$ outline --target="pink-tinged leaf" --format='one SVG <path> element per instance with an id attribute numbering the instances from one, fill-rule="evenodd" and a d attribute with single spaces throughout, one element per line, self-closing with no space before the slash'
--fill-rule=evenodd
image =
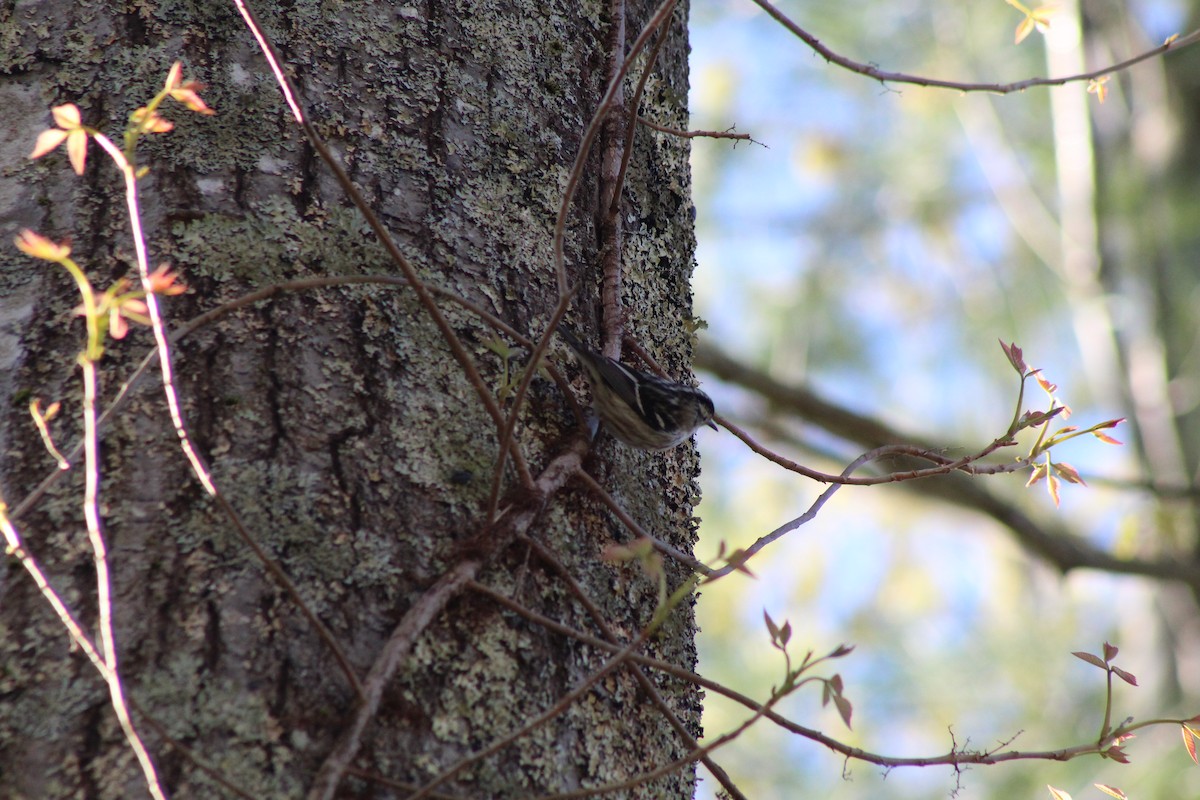
<path id="1" fill-rule="evenodd" d="M 1049 493 L 1054 502 L 1056 508 L 1060 507 L 1060 481 L 1055 475 L 1049 475 L 1047 480 Z"/>
<path id="2" fill-rule="evenodd" d="M 79 127 L 81 123 L 81 116 L 79 110 L 74 104 L 68 103 L 51 109 L 52 115 L 58 127 L 69 131 Z"/>
<path id="3" fill-rule="evenodd" d="M 117 308 L 112 308 L 109 313 L 109 325 L 108 330 L 110 335 L 113 339 L 120 340 L 126 336 L 128 331 L 128 323 Z"/>
<path id="4" fill-rule="evenodd" d="M 67 139 L 67 149 L 69 160 L 76 175 L 83 175 L 86 163 L 87 133 L 81 128 L 77 128 L 69 132 Z"/>
<path id="5" fill-rule="evenodd" d="M 184 293 L 187 288 L 180 279 L 178 273 L 171 272 L 170 265 L 163 263 L 149 276 L 149 283 L 151 291 L 156 294 L 171 295 L 178 295 Z"/>
<path id="6" fill-rule="evenodd" d="M 1057 385 L 1052 383 L 1043 376 L 1041 369 L 1036 372 L 1035 378 L 1041 388 L 1048 394 L 1052 394 L 1058 389 Z"/>
<path id="7" fill-rule="evenodd" d="M 1033 466 L 1032 474 L 1026 484 L 1026 488 L 1030 487 L 1046 477 L 1047 472 L 1045 463 L 1039 462 Z"/>
<path id="8" fill-rule="evenodd" d="M 737 571 L 743 573 L 752 578 L 757 579 L 757 576 L 744 564 L 749 560 L 750 556 L 744 549 L 739 549 L 731 553 L 727 561 L 730 566 Z"/>
<path id="9" fill-rule="evenodd" d="M 58 128 L 52 128 L 44 131 L 39 135 L 34 148 L 29 157 L 31 159 L 36 159 L 56 149 L 68 136 L 68 132 Z"/>
<path id="10" fill-rule="evenodd" d="M 1093 435 L 1102 442 L 1115 445 L 1123 445 L 1123 442 L 1099 431 L 1093 431 Z"/>
<path id="11" fill-rule="evenodd" d="M 780 640 L 781 644 L 786 645 L 791 638 L 792 630 L 789 622 L 785 620 L 784 624 L 780 630 Z"/>
<path id="12" fill-rule="evenodd" d="M 852 715 L 853 711 L 851 702 L 839 694 L 834 696 L 834 703 L 844 723 L 848 729 L 852 729 Z"/>
<path id="13" fill-rule="evenodd" d="M 1088 81 L 1087 92 L 1096 95 L 1098 102 L 1103 104 L 1107 98 L 1108 90 L 1108 83 L 1110 76 L 1102 76 Z"/>
<path id="14" fill-rule="evenodd" d="M 122 314 L 140 322 L 144 318 L 148 323 L 148 306 L 143 300 L 136 298 L 128 298 L 120 301 L 120 310 Z"/>
<path id="15" fill-rule="evenodd" d="M 779 634 L 779 628 L 764 608 L 763 613 L 763 617 L 772 641 L 778 640 Z"/>
<path id="16" fill-rule="evenodd" d="M 181 82 L 182 72 L 182 65 L 180 61 L 174 62 L 169 70 L 164 87 L 165 90 L 169 91 L 179 86 Z"/>
<path id="17" fill-rule="evenodd" d="M 1105 642 L 1103 646 L 1104 659 L 1106 663 L 1111 662 L 1119 652 L 1119 648 L 1118 647 L 1107 642 Z"/>
<path id="18" fill-rule="evenodd" d="M 838 694 L 842 693 L 844 686 L 843 680 L 839 674 L 835 674 L 828 680 L 828 685 L 832 687 L 833 691 Z"/>
<path id="19" fill-rule="evenodd" d="M 44 260 L 57 262 L 68 257 L 70 253 L 70 247 L 68 243 L 59 244 L 29 229 L 22 229 L 14 240 L 16 247 L 22 252 L 32 257 Z"/>
<path id="20" fill-rule="evenodd" d="M 1065 462 L 1055 462 L 1053 466 L 1058 475 L 1063 479 L 1070 483 L 1074 484 L 1087 485 L 1074 467 Z"/>
<path id="21" fill-rule="evenodd" d="M 1076 651 L 1071 654 L 1080 659 L 1101 669 L 1107 670 L 1107 666 L 1105 662 L 1097 656 L 1093 654 L 1081 651 Z"/>
<path id="22" fill-rule="evenodd" d="M 171 96 L 179 102 L 184 104 L 189 110 L 206 115 L 215 115 L 215 111 L 208 107 L 200 97 L 198 93 L 205 88 L 203 84 L 193 81 L 184 84 L 181 88 L 171 91 Z"/>
<path id="23" fill-rule="evenodd" d="M 148 133 L 163 133 L 174 129 L 172 123 L 146 107 L 141 107 L 130 113 L 130 121 L 142 131 Z"/>
<path id="24" fill-rule="evenodd" d="M 1028 369 L 1023 359 L 1023 352 L 1021 348 L 1014 343 L 1006 345 L 1003 340 L 999 340 L 1000 345 L 1006 356 L 1014 368 L 1023 377 Z"/>
<path id="25" fill-rule="evenodd" d="M 609 543 L 601 550 L 601 557 L 603 561 L 621 563 L 633 560 L 635 554 L 632 547 L 627 545 L 614 543 Z"/>
<path id="26" fill-rule="evenodd" d="M 1046 786 L 1049 791 L 1053 800 L 1073 800 L 1070 794 L 1064 791 L 1049 785 Z"/>
<path id="27" fill-rule="evenodd" d="M 1200 760 L 1197 755 L 1196 734 L 1186 725 L 1182 725 L 1181 731 L 1186 750 L 1194 763 L 1200 766 Z"/>
<path id="28" fill-rule="evenodd" d="M 1120 668 L 1114 666 L 1112 669 L 1115 674 L 1127 683 L 1133 686 L 1138 686 L 1138 684 L 1135 676 L 1128 672 Z"/>
<path id="29" fill-rule="evenodd" d="M 854 648 L 854 646 L 842 644 L 829 654 L 829 658 L 840 658 L 845 656 L 852 652 Z"/>
<path id="30" fill-rule="evenodd" d="M 1109 758 L 1120 763 L 1127 764 L 1131 762 L 1125 753 L 1122 747 L 1114 746 L 1105 751 L 1104 755 Z"/>
<path id="31" fill-rule="evenodd" d="M 1127 796 L 1121 789 L 1107 785 L 1097 783 L 1093 785 L 1101 791 L 1119 800 L 1128 800 Z"/>
<path id="32" fill-rule="evenodd" d="M 1023 414 L 1018 423 L 1018 427 L 1022 429 L 1042 424 L 1058 416 L 1068 409 L 1064 406 L 1058 405 L 1047 411 L 1027 411 Z"/>

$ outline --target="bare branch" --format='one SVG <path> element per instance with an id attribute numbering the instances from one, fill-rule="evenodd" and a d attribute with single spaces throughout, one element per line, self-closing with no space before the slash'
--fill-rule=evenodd
<path id="1" fill-rule="evenodd" d="M 766 145 L 753 139 L 749 134 L 737 133 L 731 128 L 724 131 L 690 130 L 682 130 L 658 124 L 640 116 L 637 122 L 654 130 L 681 138 L 701 138 L 730 139 L 740 141 L 747 141 L 767 148 Z"/>
<path id="2" fill-rule="evenodd" d="M 1170 39 L 1159 46 L 1126 60 L 1089 72 L 1053 78 L 1032 78 L 1006 84 L 954 81 L 882 70 L 874 65 L 858 62 L 837 53 L 826 46 L 817 38 L 790 19 L 767 0 L 753 0 L 760 8 L 829 62 L 884 83 L 904 83 L 933 88 L 943 88 L 966 92 L 985 92 L 1007 94 L 1041 86 L 1055 86 L 1092 80 L 1123 70 L 1148 59 L 1189 46 L 1200 40 L 1200 29 L 1185 36 Z"/>

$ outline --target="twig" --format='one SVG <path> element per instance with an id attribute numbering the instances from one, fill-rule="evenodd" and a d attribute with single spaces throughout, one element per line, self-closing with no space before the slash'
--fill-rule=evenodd
<path id="1" fill-rule="evenodd" d="M 557 556 L 545 545 L 535 539 L 527 537 L 520 538 L 544 563 L 550 566 L 583 606 L 606 639 L 615 647 L 620 647 L 616 635 L 606 621 L 600 609 Z M 694 751 L 699 748 L 698 742 L 685 727 L 643 671 L 640 665 L 630 662 L 627 667 L 641 688 L 664 716 L 688 749 Z M 700 760 L 733 800 L 748 800 L 721 766 L 706 754 Z M 480 585 L 472 583 L 472 589 Z"/>
<path id="2" fill-rule="evenodd" d="M 1114 736 L 1152 725 L 1181 725 L 1189 720 L 1167 718 L 1150 720 L 1114 731 L 1107 740 L 1051 750 L 1029 751 L 999 751 L 1013 740 L 1011 739 L 990 750 L 978 751 L 963 751 L 954 746 L 948 753 L 932 756 L 887 756 L 848 745 L 817 730 L 795 723 L 763 704 L 725 685 L 665 661 L 638 652 L 627 656 L 630 662 L 653 669 L 691 683 L 710 692 L 724 697 L 755 712 L 762 710 L 762 715 L 783 729 L 819 744 L 848 758 L 889 768 L 905 766 L 953 766 L 965 764 L 996 764 L 1009 761 L 1032 760 L 1066 761 L 1084 755 L 1095 754 L 1106 748 Z M 620 646 L 571 627 L 529 609 L 505 595 L 482 584 L 471 582 L 469 588 L 488 597 L 512 611 L 549 630 L 574 639 L 593 647 L 613 653 L 620 652 Z"/>
<path id="3" fill-rule="evenodd" d="M 659 538 L 647 530 L 631 517 L 594 478 L 585 471 L 581 470 L 575 477 L 581 482 L 624 524 L 635 537 L 644 538 L 651 542 L 656 549 L 697 573 L 711 577 L 713 570 L 702 562 Z"/>
<path id="4" fill-rule="evenodd" d="M 873 65 L 858 62 L 834 52 L 813 35 L 795 23 L 767 0 L 752 0 L 763 10 L 791 33 L 799 38 L 827 61 L 851 71 L 877 80 L 884 83 L 905 83 L 926 87 L 945 88 L 965 92 L 979 91 L 1003 94 L 1018 92 L 1034 87 L 1063 85 L 1068 83 L 1092 80 L 1124 69 L 1159 55 L 1189 46 L 1200 40 L 1200 29 L 1182 37 L 1170 39 L 1162 45 L 1120 62 L 1093 71 L 1055 78 L 1032 78 L 1006 84 L 953 81 L 882 70 Z"/>
<path id="5" fill-rule="evenodd" d="M 569 284 L 565 267 L 564 245 L 566 220 L 572 202 L 582 177 L 585 163 L 600 128 L 612 106 L 626 73 L 652 33 L 658 19 L 671 11 L 678 0 L 666 0 L 660 5 L 642 33 L 634 43 L 615 76 L 609 81 L 607 89 L 585 131 L 568 179 L 559 208 L 553 237 L 554 251 L 554 264 L 560 296 L 569 292 Z"/>
<path id="6" fill-rule="evenodd" d="M 157 800 L 165 800 L 166 795 L 161 786 L 153 763 L 130 717 L 119 673 L 117 650 L 112 620 L 112 591 L 99 510 L 99 442 L 96 426 L 97 380 L 95 362 L 87 355 L 80 357 L 84 381 L 84 409 L 85 481 L 84 512 L 89 541 L 92 547 L 97 579 L 98 627 L 103 659 L 108 669 L 102 673 L 108 686 L 113 707 L 125 736 L 142 768 L 149 792 Z"/>
<path id="7" fill-rule="evenodd" d="M 551 460 L 529 491 L 509 505 L 504 515 L 474 540 L 480 555 L 463 558 L 440 578 L 404 615 L 373 665 L 365 682 L 367 700 L 356 709 L 338 741 L 319 769 L 308 794 L 309 800 L 332 800 L 346 770 L 358 752 L 366 726 L 376 715 L 384 690 L 402 661 L 408 656 L 416 640 L 432 621 L 478 572 L 489 558 L 531 527 L 548 498 L 565 484 L 578 469 L 586 450 L 586 443 L 577 439 L 570 447 Z"/>
<path id="8" fill-rule="evenodd" d="M 112 158 L 122 173 L 125 185 L 126 202 L 130 221 L 131 234 L 134 244 L 137 264 L 159 357 L 164 392 L 172 421 L 182 449 L 196 476 L 210 496 L 216 496 L 217 491 L 207 468 L 193 444 L 188 433 L 173 376 L 172 359 L 168 336 L 151 279 L 148 256 L 141 224 L 135 167 L 115 145 L 103 134 L 94 133 L 93 138 Z"/>
<path id="9" fill-rule="evenodd" d="M 739 141 L 745 141 L 760 145 L 766 149 L 766 145 L 753 139 L 749 134 L 733 132 L 732 128 L 722 131 L 696 130 L 683 130 L 655 123 L 644 117 L 638 116 L 638 122 L 654 130 L 680 138 L 700 138 L 731 139 Z"/>
<path id="10" fill-rule="evenodd" d="M 629 123 L 630 109 L 625 106 L 624 75 L 632 65 L 631 60 L 624 57 L 626 38 L 626 13 L 625 0 L 609 0 L 611 24 L 606 46 L 609 64 L 608 78 L 611 94 L 608 112 L 603 120 L 601 131 L 601 153 L 598 179 L 599 197 L 596 238 L 599 244 L 597 258 L 601 272 L 601 353 L 612 358 L 619 358 L 621 334 L 624 323 L 621 294 L 624 229 L 620 219 L 623 172 L 629 153 L 625 146 L 625 134 L 634 128 Z"/>

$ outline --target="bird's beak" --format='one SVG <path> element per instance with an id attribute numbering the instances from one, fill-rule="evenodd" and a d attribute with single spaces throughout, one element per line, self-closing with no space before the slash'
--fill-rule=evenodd
<path id="1" fill-rule="evenodd" d="M 711 429 L 719 431 L 719 429 L 717 425 L 713 420 L 710 420 L 706 423 Z"/>

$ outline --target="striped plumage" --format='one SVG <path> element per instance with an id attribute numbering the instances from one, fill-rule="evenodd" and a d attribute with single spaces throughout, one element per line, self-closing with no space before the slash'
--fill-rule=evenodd
<path id="1" fill-rule="evenodd" d="M 588 374 L 595 412 L 615 438 L 632 447 L 648 450 L 664 450 L 677 446 L 703 424 L 718 429 L 712 421 L 714 409 L 711 399 L 703 392 L 686 384 L 669 380 L 625 366 L 598 353 L 585 345 L 567 328 L 560 326 L 558 332 L 571 348 Z"/>

